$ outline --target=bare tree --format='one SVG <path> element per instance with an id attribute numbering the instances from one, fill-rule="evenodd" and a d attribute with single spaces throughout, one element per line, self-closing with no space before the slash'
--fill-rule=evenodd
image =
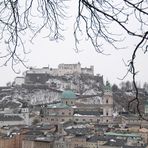
<path id="1" fill-rule="evenodd" d="M 0 58 L 5 60 L 4 61 L 2 65 L 7 65 L 9 61 L 11 64 L 12 69 L 16 72 L 14 68 L 15 65 L 20 63 L 26 66 L 25 63 L 25 57 L 28 52 L 24 45 L 24 37 L 23 39 L 24 34 L 28 33 L 32 33 L 33 35 L 31 39 L 29 40 L 31 40 L 39 33 L 44 29 L 46 28 L 46 35 L 52 40 L 61 39 L 63 35 L 59 32 L 61 32 L 62 28 L 61 29 L 62 24 L 61 20 L 65 18 L 64 10 L 66 7 L 63 2 L 64 1 L 56 0 L 38 0 L 36 1 L 32 0 L 26 1 L 28 0 L 19 1 L 21 0 L 2 0 L 0 3 L 0 33 L 1 31 L 0 38 L 1 42 L 4 42 L 7 46 L 6 50 L 2 49 Z"/>
<path id="2" fill-rule="evenodd" d="M 131 56 L 131 58 L 127 64 L 128 68 L 127 74 L 124 76 L 126 77 L 128 73 L 131 73 L 133 78 L 133 84 L 135 91 L 136 89 L 135 98 L 130 101 L 128 107 L 130 110 L 130 106 L 134 103 L 136 103 L 135 110 L 137 110 L 139 115 L 139 117 L 143 118 L 143 116 L 140 111 L 139 104 L 140 104 L 139 99 L 138 89 L 136 83 L 136 76 L 137 72 L 136 70 L 135 63 L 137 51 L 141 49 L 145 55 L 146 51 L 147 53 L 148 45 L 148 22 L 147 24 L 148 16 L 148 1 L 146 0 L 121 0 L 117 2 L 118 1 L 110 0 L 79 0 L 78 11 L 78 15 L 76 21 L 74 36 L 75 35 L 76 48 L 79 42 L 78 33 L 79 32 L 85 32 L 88 38 L 88 40 L 90 40 L 96 51 L 100 53 L 104 53 L 104 50 L 101 45 L 102 40 L 106 41 L 108 43 L 114 47 L 117 48 L 116 42 L 124 41 L 119 36 L 125 37 L 126 36 L 131 36 L 134 38 L 139 38 L 139 41 L 133 50 L 133 52 Z M 121 29 L 124 34 L 124 36 L 120 35 L 116 31 L 114 35 L 109 28 L 113 26 L 111 25 L 115 25 L 121 28 Z M 136 24 L 136 28 L 130 26 L 130 25 L 131 20 L 132 21 Z M 85 29 L 82 29 L 81 23 L 82 21 L 85 25 Z"/>
<path id="3" fill-rule="evenodd" d="M 127 74 L 131 73 L 133 77 L 133 84 L 136 91 L 135 98 L 129 102 L 129 107 L 133 102 L 137 102 L 137 109 L 139 113 L 140 117 L 142 117 L 139 108 L 138 89 L 136 83 L 136 75 L 137 73 L 135 65 L 136 56 L 138 50 L 142 50 L 144 54 L 147 52 L 148 46 L 148 0 L 119 0 L 119 1 L 113 0 L 77 0 L 78 8 L 78 13 L 74 27 L 74 33 L 76 50 L 79 50 L 78 44 L 79 45 L 81 35 L 87 36 L 87 40 L 91 42 L 97 52 L 104 54 L 105 49 L 103 48 L 103 44 L 110 44 L 115 48 L 119 48 L 118 43 L 123 41 L 128 35 L 134 38 L 138 38 L 139 41 L 133 50 L 131 58 L 127 64 L 128 68 Z M 4 64 L 5 65 L 10 62 L 15 72 L 14 66 L 19 63 L 22 63 L 25 67 L 24 58 L 26 54 L 26 49 L 24 46 L 24 42 L 23 37 L 24 33 L 31 32 L 33 33 L 32 39 L 39 33 L 46 28 L 48 31 L 47 35 L 50 39 L 55 40 L 63 37 L 62 34 L 62 20 L 66 18 L 66 12 L 65 14 L 66 6 L 66 0 L 26 0 L 22 1 L 16 0 L 1 0 L 0 5 L 0 23 L 1 41 L 6 43 L 7 49 L 1 51 L 1 59 L 5 59 Z M 121 34 L 117 33 L 115 28 L 114 31 L 110 29 L 115 25 L 121 29 Z M 133 20 L 136 26 L 130 26 Z"/>

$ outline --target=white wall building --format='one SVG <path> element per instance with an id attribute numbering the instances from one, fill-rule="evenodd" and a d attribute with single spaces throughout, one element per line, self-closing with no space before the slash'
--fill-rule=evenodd
<path id="1" fill-rule="evenodd" d="M 14 81 L 14 85 L 17 86 L 21 86 L 23 83 L 24 85 L 25 79 L 24 77 L 16 77 Z"/>

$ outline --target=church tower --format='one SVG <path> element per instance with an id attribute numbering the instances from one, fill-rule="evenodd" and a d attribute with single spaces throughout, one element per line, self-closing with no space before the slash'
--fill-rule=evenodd
<path id="1" fill-rule="evenodd" d="M 29 109 L 26 104 L 27 103 L 23 103 L 21 110 L 21 113 L 24 119 L 24 124 L 29 125 L 30 125 L 29 118 Z"/>
<path id="2" fill-rule="evenodd" d="M 102 103 L 103 111 L 103 115 L 102 118 L 103 116 L 102 122 L 105 123 L 112 123 L 113 121 L 113 99 L 112 90 L 109 82 L 107 81 L 106 85 L 104 89 L 104 93 Z"/>

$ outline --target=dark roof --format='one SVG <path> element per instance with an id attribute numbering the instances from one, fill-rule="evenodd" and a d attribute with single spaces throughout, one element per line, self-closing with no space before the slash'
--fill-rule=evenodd
<path id="1" fill-rule="evenodd" d="M 103 136 L 95 135 L 87 139 L 88 142 L 92 142 L 103 141 L 108 141 L 109 138 L 107 136 Z"/>
<path id="2" fill-rule="evenodd" d="M 69 134 L 77 135 L 78 137 L 78 135 L 81 136 L 88 135 L 92 133 L 92 130 L 88 128 L 73 128 L 69 129 L 65 129 L 65 131 Z"/>
<path id="3" fill-rule="evenodd" d="M 26 135 L 39 135 L 37 136 L 41 135 L 44 135 L 44 132 L 37 130 L 31 130 L 23 134 Z"/>
<path id="4" fill-rule="evenodd" d="M 92 115 L 99 116 L 100 114 L 100 112 L 98 111 L 75 111 L 74 114 L 87 115 Z"/>
<path id="5" fill-rule="evenodd" d="M 63 125 L 65 127 L 71 126 L 75 124 L 75 122 L 71 120 L 70 121 L 64 122 Z"/>
<path id="6" fill-rule="evenodd" d="M 24 119 L 20 117 L 21 116 L 15 115 L 10 115 L 4 114 L 0 114 L 0 121 L 22 121 Z"/>
<path id="7" fill-rule="evenodd" d="M 122 139 L 109 139 L 111 140 L 107 140 L 109 141 L 103 145 L 112 146 L 124 146 L 124 145 L 126 142 L 126 140 Z"/>
<path id="8" fill-rule="evenodd" d="M 54 125 L 50 125 L 46 124 L 44 125 L 34 125 L 23 127 L 24 129 L 28 129 L 31 130 L 29 129 L 36 130 L 49 130 L 55 128 L 55 126 Z"/>
<path id="9" fill-rule="evenodd" d="M 108 129 L 108 124 L 98 124 L 94 126 L 96 127 L 94 128 L 99 129 Z"/>
<path id="10" fill-rule="evenodd" d="M 130 146 L 124 145 L 123 148 L 146 148 L 146 145 L 142 146 Z"/>

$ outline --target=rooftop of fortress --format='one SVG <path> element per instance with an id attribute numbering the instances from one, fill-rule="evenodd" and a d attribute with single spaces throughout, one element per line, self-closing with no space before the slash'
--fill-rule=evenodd
<path id="1" fill-rule="evenodd" d="M 27 74 L 36 73 L 41 73 L 39 74 L 43 73 L 42 74 L 44 73 L 49 74 L 47 73 L 51 74 L 54 70 L 54 74 L 56 71 L 57 73 L 63 71 L 61 70 L 65 71 L 69 70 L 74 72 L 78 71 L 76 72 L 83 73 L 88 73 L 86 72 L 93 74 L 94 72 L 94 68 L 93 66 L 82 68 L 80 63 L 75 63 L 77 64 L 60 64 L 59 63 L 58 68 L 54 68 L 47 66 L 49 67 L 38 68 L 34 67 L 30 67 L 30 69 L 26 71 Z"/>

